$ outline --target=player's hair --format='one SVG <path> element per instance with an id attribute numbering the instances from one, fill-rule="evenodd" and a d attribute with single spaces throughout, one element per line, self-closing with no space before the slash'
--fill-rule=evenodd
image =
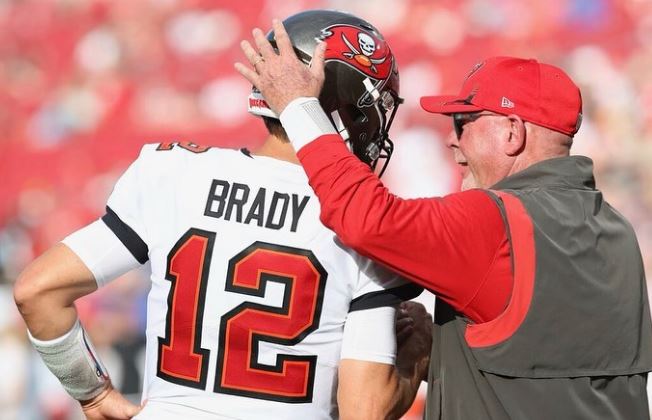
<path id="1" fill-rule="evenodd" d="M 286 132 L 283 127 L 280 121 L 277 119 L 272 118 L 263 116 L 263 120 L 266 127 L 269 133 L 280 139 L 285 143 L 290 142 Z"/>

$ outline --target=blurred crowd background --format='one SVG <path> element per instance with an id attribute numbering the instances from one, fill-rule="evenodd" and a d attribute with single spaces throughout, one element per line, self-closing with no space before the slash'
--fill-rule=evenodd
<path id="1" fill-rule="evenodd" d="M 652 273 L 652 1 L 648 0 L 330 0 L 211 0 L 0 0 L 0 419 L 77 419 L 81 414 L 27 344 L 25 328 L 12 302 L 12 284 L 25 265 L 54 243 L 103 214 L 105 202 L 116 179 L 137 155 L 143 143 L 182 140 L 214 146 L 255 148 L 265 137 L 264 125 L 245 111 L 250 85 L 233 70 L 233 62 L 244 60 L 238 45 L 256 25 L 267 30 L 273 17 L 283 17 L 309 8 L 329 8 L 350 11 L 373 22 L 387 38 L 399 63 L 402 96 L 406 99 L 391 131 L 397 149 L 384 179 L 393 191 L 405 197 L 441 195 L 459 188 L 459 175 L 443 140 L 451 128 L 451 120 L 421 112 L 417 99 L 423 94 L 456 93 L 466 73 L 477 62 L 490 55 L 533 57 L 565 68 L 583 90 L 584 120 L 575 142 L 574 152 L 594 158 L 597 181 L 607 199 L 630 220 L 637 232 L 648 273 Z M 80 315 L 109 368 L 116 386 L 137 401 L 140 393 L 146 294 L 149 286 L 145 270 L 126 275 L 78 304 Z M 420 418 L 421 398 L 406 418 Z"/>

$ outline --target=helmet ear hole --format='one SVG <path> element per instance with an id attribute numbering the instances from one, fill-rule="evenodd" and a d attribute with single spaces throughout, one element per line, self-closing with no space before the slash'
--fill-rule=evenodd
<path id="1" fill-rule="evenodd" d="M 356 106 L 353 104 L 346 104 L 340 108 L 342 108 L 341 114 L 345 115 L 347 120 L 349 120 L 350 124 L 356 125 L 365 123 L 368 121 L 368 117 Z"/>
<path id="2" fill-rule="evenodd" d="M 369 133 L 367 133 L 369 119 L 367 115 L 356 106 L 349 103 L 340 107 L 339 112 L 343 126 L 345 127 L 349 135 L 348 140 L 353 151 L 359 158 L 369 164 L 369 161 L 366 157 L 365 149 L 370 138 Z"/>
<path id="3" fill-rule="evenodd" d="M 367 116 L 365 114 L 358 111 L 354 121 L 357 124 L 363 124 L 367 122 L 368 120 Z M 357 111 L 357 108 L 356 109 Z"/>

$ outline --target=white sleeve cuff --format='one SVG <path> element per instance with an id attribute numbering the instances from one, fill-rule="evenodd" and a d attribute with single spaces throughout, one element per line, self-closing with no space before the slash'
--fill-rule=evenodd
<path id="1" fill-rule="evenodd" d="M 295 99 L 286 106 L 279 118 L 296 152 L 305 145 L 323 135 L 330 134 L 337 134 L 336 130 L 319 103 L 318 99 L 313 97 L 301 97 Z"/>
<path id="2" fill-rule="evenodd" d="M 140 264 L 112 231 L 108 228 L 104 222 L 100 219 L 75 232 L 68 236 L 62 242 L 76 254 L 93 274 L 98 285 L 98 289 L 110 281 L 131 270 L 140 266 Z"/>
<path id="3" fill-rule="evenodd" d="M 397 350 L 395 334 L 395 307 L 381 307 L 377 308 L 350 312 L 345 323 L 340 359 L 353 359 L 388 364 L 394 364 Z"/>

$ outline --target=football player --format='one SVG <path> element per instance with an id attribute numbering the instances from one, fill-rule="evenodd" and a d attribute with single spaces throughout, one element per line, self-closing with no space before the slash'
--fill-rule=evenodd
<path id="1" fill-rule="evenodd" d="M 395 307 L 401 301 L 415 297 L 420 291 L 344 246 L 319 220 L 319 204 L 276 116 L 267 106 L 256 90 L 249 98 L 249 112 L 263 117 L 270 135 L 256 152 L 205 147 L 187 141 L 146 146 L 116 184 L 102 218 L 64 239 L 27 267 L 16 283 L 15 299 L 26 322 L 33 345 L 70 395 L 80 401 L 88 418 L 176 419 L 180 418 L 297 419 L 370 418 L 398 417 L 409 407 L 419 383 L 416 374 L 399 375 L 396 368 Z M 379 32 L 365 20 L 340 12 L 318 10 L 299 13 L 284 21 L 298 56 L 308 65 L 317 42 L 327 42 L 326 84 L 320 99 L 331 119 L 322 123 L 335 125 L 359 158 L 374 167 L 379 160 L 387 163 L 393 149 L 387 133 L 400 100 L 398 73 L 394 56 Z M 150 261 L 152 286 L 148 296 L 146 360 L 142 410 L 126 401 L 111 385 L 110 378 L 77 317 L 74 302 L 122 274 Z"/>

